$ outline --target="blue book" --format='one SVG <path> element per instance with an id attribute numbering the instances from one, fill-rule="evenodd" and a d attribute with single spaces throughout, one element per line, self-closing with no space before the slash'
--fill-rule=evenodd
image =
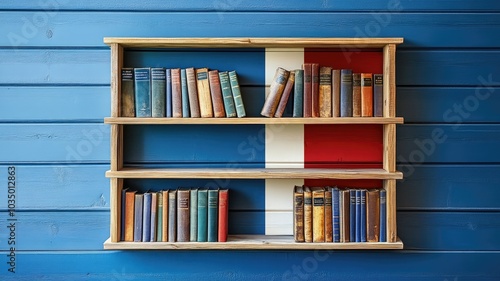
<path id="1" fill-rule="evenodd" d="M 172 94 L 171 73 L 171 69 L 166 69 L 166 93 L 165 91 L 166 99 L 166 117 L 172 117 Z"/>
<path id="2" fill-rule="evenodd" d="M 340 242 L 340 223 L 339 194 L 339 189 L 335 187 L 335 188 L 332 189 L 332 214 L 333 222 L 332 226 L 333 228 L 333 242 Z"/>
<path id="3" fill-rule="evenodd" d="M 231 117 L 235 117 L 237 116 L 236 109 L 234 104 L 234 100 L 233 96 L 229 79 L 229 76 L 227 71 L 223 72 L 219 72 L 219 77 L 223 99 L 223 101 L 225 109 L 226 117 L 231 118 Z"/>
<path id="4" fill-rule="evenodd" d="M 350 211 L 349 217 L 350 215 L 349 222 L 350 237 L 349 241 L 351 242 L 355 242 L 356 240 L 355 232 L 356 228 L 356 190 L 352 189 L 350 191 L 349 189 L 350 205 L 349 209 Z"/>
<path id="5" fill-rule="evenodd" d="M 302 117 L 303 115 L 303 106 L 304 84 L 304 71 L 301 69 L 296 69 L 295 72 L 294 94 L 293 99 L 293 117 Z"/>
<path id="6" fill-rule="evenodd" d="M 373 116 L 376 117 L 383 117 L 383 74 L 374 74 L 373 77 L 374 82 L 373 93 Z"/>
<path id="7" fill-rule="evenodd" d="M 381 188 L 380 193 L 380 230 L 379 241 L 381 242 L 385 242 L 387 241 L 386 224 L 386 218 L 387 220 L 386 211 L 386 190 Z"/>
<path id="8" fill-rule="evenodd" d="M 361 190 L 360 207 L 360 238 L 361 242 L 366 242 L 366 195 L 367 190 Z"/>
<path id="9" fill-rule="evenodd" d="M 166 106 L 165 95 L 166 90 L 165 87 L 166 83 L 166 79 L 165 68 L 151 68 L 151 82 L 152 104 L 152 117 L 165 117 L 165 110 Z"/>
<path id="10" fill-rule="evenodd" d="M 135 194 L 134 209 L 134 242 L 141 242 L 142 240 L 142 230 L 143 222 L 142 224 L 143 214 L 143 194 Z"/>
<path id="11" fill-rule="evenodd" d="M 190 190 L 190 241 L 192 242 L 196 242 L 197 240 L 198 219 L 198 190 L 199 189 L 195 188 Z"/>
<path id="12" fill-rule="evenodd" d="M 218 190 L 208 190 L 208 205 L 207 226 L 208 230 L 207 231 L 207 241 L 210 242 L 217 242 L 218 240 Z"/>
<path id="13" fill-rule="evenodd" d="M 352 69 L 343 69 L 341 70 L 340 93 L 340 117 L 353 117 L 353 100 Z"/>
<path id="14" fill-rule="evenodd" d="M 356 215 L 355 220 L 355 242 L 361 242 L 361 190 L 356 190 L 355 195 L 356 201 L 355 205 L 356 211 L 355 210 Z"/>
<path id="15" fill-rule="evenodd" d="M 246 113 L 243 101 L 241 94 L 241 90 L 240 89 L 237 75 L 235 71 L 231 71 L 228 73 L 232 92 L 235 105 L 237 114 L 237 117 L 241 118 L 246 116 Z"/>
<path id="16" fill-rule="evenodd" d="M 126 193 L 127 189 L 123 188 L 121 194 L 121 215 L 120 234 L 120 241 L 125 241 L 125 216 L 126 210 L 125 212 L 126 201 L 125 203 Z"/>
<path id="17" fill-rule="evenodd" d="M 181 97 L 182 103 L 182 118 L 186 118 L 190 117 L 190 106 L 189 101 L 188 86 L 187 82 L 186 69 L 181 69 L 181 93 L 182 99 Z"/>
<path id="18" fill-rule="evenodd" d="M 148 242 L 150 241 L 151 229 L 151 202 L 152 198 L 151 197 L 151 193 L 148 192 L 144 194 L 143 201 L 144 199 L 143 206 L 143 218 L 142 237 L 142 241 L 144 242 Z"/>
<path id="19" fill-rule="evenodd" d="M 134 70 L 135 84 L 134 82 L 135 99 L 136 113 L 136 117 L 152 117 L 151 104 L 151 89 L 150 72 L 150 68 L 135 68 Z"/>
<path id="20" fill-rule="evenodd" d="M 200 189 L 199 191 L 198 189 L 198 224 L 197 231 L 198 229 L 197 237 L 197 241 L 200 242 L 206 242 L 207 240 L 207 235 L 208 227 L 207 229 L 208 202 L 208 190 L 204 189 Z"/>

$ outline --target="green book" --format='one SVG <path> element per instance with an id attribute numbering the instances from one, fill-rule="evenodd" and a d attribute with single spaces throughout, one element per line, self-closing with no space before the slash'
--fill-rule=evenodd
<path id="1" fill-rule="evenodd" d="M 193 188 L 195 189 L 191 189 L 190 196 L 190 241 L 192 242 L 196 242 L 197 240 L 198 218 L 198 188 Z"/>
<path id="2" fill-rule="evenodd" d="M 157 193 L 157 206 L 158 204 L 157 211 L 157 226 L 156 241 L 162 241 L 162 239 L 163 231 L 162 233 L 163 227 L 163 191 L 162 193 L 161 191 Z"/>
<path id="3" fill-rule="evenodd" d="M 217 242 L 218 240 L 218 190 L 209 190 L 208 193 L 208 207 L 207 224 L 208 228 L 207 233 L 207 241 L 210 242 Z"/>
<path id="4" fill-rule="evenodd" d="M 197 241 L 200 242 L 206 242 L 207 240 L 207 215 L 208 207 L 207 209 L 208 199 L 208 190 L 204 189 L 199 189 L 198 192 L 198 213 L 197 226 L 198 224 L 197 231 Z"/>
<path id="5" fill-rule="evenodd" d="M 186 69 L 181 69 L 181 82 L 182 110 L 182 118 L 186 118 L 190 117 L 190 108 L 188 90 L 187 78 L 186 73 Z"/>
<path id="6" fill-rule="evenodd" d="M 237 75 L 235 71 L 231 71 L 228 73 L 232 92 L 235 105 L 237 114 L 237 117 L 244 117 L 247 115 L 246 114 L 240 89 Z"/>
<path id="7" fill-rule="evenodd" d="M 295 72 L 294 94 L 293 105 L 293 117 L 302 117 L 303 115 L 303 106 L 304 84 L 304 71 L 300 69 L 296 69 Z"/>
<path id="8" fill-rule="evenodd" d="M 151 68 L 151 90 L 152 100 L 151 104 L 152 108 L 152 117 L 165 117 L 165 111 L 166 107 L 165 102 L 166 80 L 166 75 L 165 68 Z"/>
<path id="9" fill-rule="evenodd" d="M 229 75 L 227 71 L 225 72 L 219 72 L 219 76 L 223 98 L 224 105 L 226 114 L 226 117 L 230 118 L 231 117 L 236 117 L 237 115 L 234 103 L 234 100 L 229 79 Z"/>

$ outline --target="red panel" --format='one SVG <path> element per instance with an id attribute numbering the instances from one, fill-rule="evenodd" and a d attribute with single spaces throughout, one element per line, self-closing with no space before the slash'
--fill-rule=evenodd
<path id="1" fill-rule="evenodd" d="M 356 180 L 318 180 L 308 179 L 304 181 L 304 184 L 308 186 L 336 186 L 340 188 L 346 188 L 344 187 L 355 188 L 382 188 L 382 180 L 360 180 L 362 179 Z"/>
<path id="2" fill-rule="evenodd" d="M 351 69 L 355 72 L 362 73 L 360 72 L 375 73 L 383 73 L 383 55 L 381 50 L 374 50 L 364 51 L 353 49 L 320 49 L 306 48 L 304 51 L 304 63 L 318 63 L 322 66 L 330 66 L 336 69 Z"/>

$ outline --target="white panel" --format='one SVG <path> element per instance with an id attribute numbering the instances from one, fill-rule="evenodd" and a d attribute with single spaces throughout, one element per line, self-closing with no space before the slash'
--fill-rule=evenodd
<path id="1" fill-rule="evenodd" d="M 293 211 L 268 211 L 265 213 L 266 227 L 266 235 L 293 235 Z"/>
<path id="2" fill-rule="evenodd" d="M 304 61 L 304 48 L 289 48 L 285 49 L 279 48 L 266 48 L 265 61 L 265 82 L 268 87 L 270 85 L 275 73 L 277 68 L 280 67 L 284 68 L 288 70 L 300 69 Z"/>
<path id="3" fill-rule="evenodd" d="M 267 179 L 265 183 L 266 184 L 265 209 L 267 211 L 289 211 L 293 210 L 293 187 L 296 185 L 304 185 L 304 179 Z"/>
<path id="4" fill-rule="evenodd" d="M 266 168 L 304 168 L 304 125 L 291 125 L 276 124 L 272 125 L 266 125 L 265 140 L 265 150 Z"/>

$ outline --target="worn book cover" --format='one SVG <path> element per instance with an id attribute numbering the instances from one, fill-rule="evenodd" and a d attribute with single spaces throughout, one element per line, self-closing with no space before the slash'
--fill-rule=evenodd
<path id="1" fill-rule="evenodd" d="M 228 230 L 228 218 L 229 208 L 228 210 L 229 204 L 229 194 L 228 189 L 220 189 L 219 192 L 218 205 L 219 203 L 218 210 L 218 242 L 227 242 Z"/>
<path id="2" fill-rule="evenodd" d="M 294 87 L 295 79 L 295 72 L 293 71 L 289 73 L 289 76 L 286 84 L 280 99 L 278 106 L 274 115 L 274 117 L 278 117 L 278 118 L 282 117 L 288 102 L 291 94 Z"/>
<path id="3" fill-rule="evenodd" d="M 374 104 L 373 109 L 374 113 L 373 116 L 378 117 L 383 117 L 383 74 L 374 74 L 373 77 L 374 82 L 373 91 L 373 99 Z"/>
<path id="4" fill-rule="evenodd" d="M 261 115 L 268 117 L 273 117 L 275 113 L 286 85 L 290 72 L 284 68 L 278 67 L 276 71 L 273 79 L 270 86 L 270 91 L 268 95 L 265 100 L 263 107 L 261 111 Z"/>
<path id="5" fill-rule="evenodd" d="M 340 117 L 340 81 L 341 77 L 340 70 L 338 69 L 333 69 L 332 72 L 332 117 Z"/>
<path id="6" fill-rule="evenodd" d="M 207 241 L 210 242 L 217 242 L 218 240 L 218 205 L 219 207 L 218 198 L 219 198 L 218 194 L 218 190 L 208 190 L 208 204 L 207 227 Z"/>
<path id="7" fill-rule="evenodd" d="M 312 88 L 311 90 L 312 102 L 311 104 L 312 108 L 312 112 L 311 110 L 312 117 L 320 117 L 320 109 L 319 88 L 319 64 L 315 63 L 311 63 L 311 84 Z"/>
<path id="8" fill-rule="evenodd" d="M 136 117 L 152 117 L 151 108 L 151 95 L 150 72 L 150 68 L 134 68 L 134 74 L 135 82 L 134 86 L 135 92 L 135 107 Z"/>
<path id="9" fill-rule="evenodd" d="M 195 70 L 193 67 L 189 67 L 191 68 L 186 68 L 186 76 L 187 82 L 188 94 L 190 117 L 198 118 L 201 117 L 200 112 L 199 100 L 198 95 L 197 84 L 197 80 Z"/>
<path id="10" fill-rule="evenodd" d="M 366 240 L 369 242 L 379 242 L 380 226 L 380 210 L 379 189 L 372 189 L 367 191 L 366 202 Z"/>
<path id="11" fill-rule="evenodd" d="M 150 242 L 151 230 L 151 204 L 152 200 L 150 192 L 145 192 L 143 198 L 143 217 L 142 221 L 143 225 L 142 230 L 142 242 Z"/>
<path id="12" fill-rule="evenodd" d="M 181 92 L 182 112 L 182 117 L 185 118 L 189 118 L 190 116 L 190 106 L 189 102 L 188 85 L 187 77 L 186 73 L 186 69 L 181 69 Z"/>
<path id="13" fill-rule="evenodd" d="M 176 242 L 177 240 L 177 190 L 169 190 L 168 195 L 169 200 L 168 201 L 168 242 Z"/>
<path id="14" fill-rule="evenodd" d="M 190 242 L 190 214 L 189 210 L 190 206 L 190 189 L 179 189 L 177 192 L 177 242 Z"/>
<path id="15" fill-rule="evenodd" d="M 121 112 L 120 117 L 135 117 L 135 106 L 134 75 L 134 68 L 122 68 L 121 73 Z"/>
<path id="16" fill-rule="evenodd" d="M 324 213 L 325 221 L 325 242 L 333 242 L 334 237 L 333 228 L 333 196 L 333 191 L 332 193 L 333 188 L 329 187 L 325 190 L 325 201 L 324 199 L 325 205 L 325 209 Z M 337 195 L 338 197 L 338 192 Z"/>
<path id="17" fill-rule="evenodd" d="M 362 73 L 361 76 L 361 116 L 364 117 L 372 117 L 373 115 L 373 91 L 372 74 L 370 73 Z"/>
<path id="18" fill-rule="evenodd" d="M 221 85 L 221 89 L 223 98 L 224 108 L 226 113 L 226 117 L 228 118 L 237 117 L 236 109 L 235 107 L 234 100 L 229 79 L 229 75 L 227 71 L 222 71 L 224 72 L 219 72 L 219 80 Z"/>
<path id="19" fill-rule="evenodd" d="M 342 69 L 341 72 L 340 95 L 340 117 L 353 117 L 353 98 L 352 69 Z"/>
<path id="20" fill-rule="evenodd" d="M 293 223 L 294 227 L 294 238 L 295 242 L 305 242 L 304 235 L 304 190 L 303 186 L 297 185 L 294 187 L 294 191 L 293 200 L 294 204 L 293 213 L 294 219 Z"/>
<path id="21" fill-rule="evenodd" d="M 219 77 L 219 73 L 218 70 L 210 70 L 208 73 L 211 96 L 214 114 L 214 117 L 218 118 L 222 118 L 226 117 L 226 114 L 223 101 L 221 85 Z"/>
<path id="22" fill-rule="evenodd" d="M 172 107 L 172 117 L 179 118 L 183 117 L 182 116 L 182 95 L 181 76 L 181 72 L 179 68 L 173 68 L 175 69 L 171 69 L 171 75 Z"/>
<path id="23" fill-rule="evenodd" d="M 361 117 L 361 73 L 353 73 L 352 77 L 353 81 L 352 80 L 353 86 L 352 85 L 353 92 L 353 117 Z"/>
<path id="24" fill-rule="evenodd" d="M 207 223 L 208 215 L 208 190 L 206 189 L 199 189 L 198 192 L 198 227 L 197 241 L 200 242 L 207 242 L 207 235 L 208 227 Z"/>
<path id="25" fill-rule="evenodd" d="M 192 242 L 196 242 L 198 233 L 197 234 L 198 222 L 198 190 L 197 188 L 193 188 L 190 192 L 190 239 L 188 239 Z"/>
<path id="26" fill-rule="evenodd" d="M 293 107 L 293 117 L 303 117 L 303 107 L 304 85 L 304 71 L 301 69 L 296 69 L 298 70 L 294 70 L 295 74 L 294 92 L 293 90 L 294 95 L 293 102 L 294 102 Z"/>
<path id="27" fill-rule="evenodd" d="M 325 191 L 323 187 L 311 187 L 312 195 L 312 206 L 313 204 L 312 213 L 313 235 L 313 242 L 325 242 Z"/>
<path id="28" fill-rule="evenodd" d="M 166 102 L 165 97 L 166 99 L 166 75 L 165 68 L 151 68 L 151 81 L 152 103 L 152 117 L 165 117 Z"/>
<path id="29" fill-rule="evenodd" d="M 212 100 L 211 96 L 208 75 L 208 68 L 196 68 L 197 85 L 198 93 L 198 98 L 200 106 L 200 111 L 201 117 L 206 118 L 214 117 L 213 112 Z"/>
<path id="30" fill-rule="evenodd" d="M 142 232 L 143 223 L 142 218 L 143 220 L 143 194 L 135 194 L 134 207 L 134 242 L 141 242 L 142 240 L 142 236 L 143 230 Z"/>
<path id="31" fill-rule="evenodd" d="M 242 96 L 238 78 L 236 71 L 231 71 L 228 73 L 232 92 L 236 110 L 237 114 L 237 117 L 241 118 L 246 116 L 246 113 L 243 98 Z"/>
<path id="32" fill-rule="evenodd" d="M 332 117 L 332 68 L 324 66 L 320 67 L 319 82 L 319 117 Z"/>
<path id="33" fill-rule="evenodd" d="M 124 216 L 125 216 L 124 220 L 125 224 L 125 232 L 124 241 L 130 242 L 134 241 L 134 224 L 135 202 L 135 195 L 136 191 L 126 191 L 125 198 L 125 211 Z"/>
<path id="34" fill-rule="evenodd" d="M 312 208 L 313 210 L 312 199 L 312 193 L 310 187 L 306 186 L 304 188 L 304 236 L 305 242 L 313 242 L 313 215 Z"/>

